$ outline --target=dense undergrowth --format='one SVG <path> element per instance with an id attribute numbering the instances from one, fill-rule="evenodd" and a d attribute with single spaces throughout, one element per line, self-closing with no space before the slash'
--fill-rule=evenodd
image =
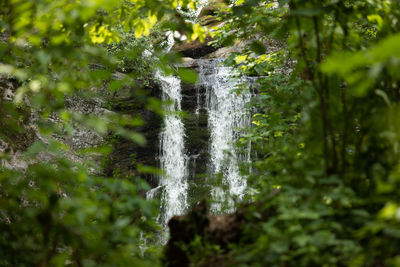
<path id="1" fill-rule="evenodd" d="M 245 75 L 269 75 L 259 80 L 260 93 L 250 105 L 257 110 L 252 119 L 253 126 L 241 140 L 239 145 L 245 145 L 250 142 L 257 155 L 251 163 L 249 202 L 259 204 L 247 208 L 247 222 L 244 227 L 242 239 L 228 250 L 234 265 L 264 266 L 398 266 L 400 258 L 398 250 L 399 240 L 399 181 L 398 176 L 399 164 L 398 145 L 400 132 L 398 126 L 400 91 L 397 71 L 399 66 L 399 53 L 397 49 L 399 24 L 397 18 L 400 5 L 395 1 L 279 1 L 279 7 L 266 1 L 239 1 L 238 5 L 221 11 L 221 19 L 227 23 L 217 34 L 218 41 L 224 44 L 256 37 L 257 41 L 252 42 L 247 51 L 230 57 L 228 63 L 238 66 Z M 286 43 L 280 52 L 266 56 L 263 45 L 269 38 L 275 38 Z M 266 220 L 260 215 L 271 210 L 277 212 Z"/>

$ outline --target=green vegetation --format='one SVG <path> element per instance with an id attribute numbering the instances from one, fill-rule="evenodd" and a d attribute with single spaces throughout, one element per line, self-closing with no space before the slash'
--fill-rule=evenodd
<path id="1" fill-rule="evenodd" d="M 106 145 L 93 147 L 78 144 L 72 151 L 70 139 L 76 129 L 105 136 L 109 133 L 124 137 L 140 145 L 145 143 L 145 139 L 134 129 L 144 123 L 136 114 L 122 114 L 111 112 L 92 113 L 79 103 L 75 104 L 77 98 L 91 100 L 110 95 L 122 88 L 131 87 L 131 94 L 156 111 L 160 109 L 160 103 L 148 98 L 142 88 L 149 75 L 149 64 L 142 54 L 148 40 L 157 39 L 157 31 L 150 32 L 157 22 L 158 31 L 183 29 L 190 33 L 192 28 L 174 16 L 178 4 L 185 7 L 194 5 L 188 1 L 96 1 L 0 0 L 0 79 L 2 83 L 0 106 L 0 139 L 7 144 L 0 155 L 2 163 L 0 169 L 0 266 L 155 266 L 159 250 L 149 246 L 141 250 L 144 241 L 141 237 L 142 232 L 157 228 L 154 219 L 157 213 L 155 202 L 145 200 L 139 193 L 150 188 L 137 177 L 118 179 L 118 170 L 115 177 L 99 177 L 100 170 L 92 170 L 98 165 L 86 159 L 95 159 L 110 152 L 111 147 Z M 157 49 L 154 41 L 154 52 L 160 56 L 159 64 L 166 64 L 166 58 Z M 2 93 L 9 88 L 15 96 L 11 99 L 5 100 Z M 118 79 L 110 81 L 117 71 L 127 74 Z M 16 164 L 14 152 L 17 148 L 22 152 Z"/>
<path id="2" fill-rule="evenodd" d="M 252 116 L 252 127 L 240 138 L 238 146 L 252 145 L 254 159 L 243 170 L 253 169 L 248 175 L 249 193 L 243 204 L 237 204 L 241 218 L 240 237 L 222 247 L 203 232 L 196 232 L 196 237 L 180 246 L 190 254 L 189 263 L 195 266 L 400 266 L 400 22 L 400 2 L 393 0 L 282 0 L 278 1 L 238 0 L 220 7 L 217 19 L 223 22 L 210 32 L 216 47 L 248 43 L 243 51 L 231 54 L 224 62 L 239 69 L 243 75 L 258 76 L 259 92 L 249 105 L 256 111 Z M 148 94 L 155 68 L 180 75 L 183 81 L 194 82 L 193 71 L 172 67 L 181 60 L 177 54 L 164 52 L 166 31 L 171 30 L 186 34 L 189 40 L 205 40 L 205 29 L 198 24 L 187 23 L 175 8 L 194 9 L 194 1 L 182 0 L 109 1 L 105 0 L 0 0 L 0 93 L 11 87 L 14 96 L 12 101 L 0 97 L 0 266 L 145 266 L 172 265 L 160 260 L 162 246 L 144 241 L 157 239 L 157 201 L 143 199 L 143 192 L 150 188 L 139 176 L 140 170 L 125 178 L 115 168 L 113 177 L 105 177 L 96 168 L 101 160 L 105 165 L 113 140 L 123 137 L 141 146 L 147 141 L 136 129 L 146 122 L 135 114 L 108 112 L 94 114 L 67 104 L 75 97 L 89 100 L 105 98 L 108 107 L 109 96 L 129 87 L 135 101 L 130 103 L 162 114 L 161 104 Z M 74 146 L 67 140 L 79 128 L 109 139 L 96 146 Z M 148 58 L 142 53 L 151 46 L 154 51 Z M 157 171 L 153 168 L 141 166 L 141 170 Z M 112 77 L 117 73 L 124 73 L 117 80 Z"/>
<path id="3" fill-rule="evenodd" d="M 397 18 L 400 8 L 398 1 L 310 1 L 293 0 L 279 1 L 279 8 L 266 1 L 237 1 L 237 5 L 221 12 L 221 19 L 227 22 L 218 34 L 219 42 L 225 44 L 240 40 L 252 40 L 246 52 L 229 57 L 228 63 L 234 64 L 242 63 L 241 70 L 246 74 L 269 75 L 260 80 L 260 93 L 251 104 L 259 111 L 253 115 L 253 127 L 241 140 L 241 145 L 251 142 L 257 153 L 257 158 L 252 162 L 253 172 L 250 179 L 253 193 L 248 200 L 260 204 L 248 208 L 248 219 L 242 240 L 230 251 L 237 265 L 266 266 L 400 266 L 399 241 L 399 156 L 398 145 L 400 132 L 398 127 L 399 109 L 399 68 L 398 32 L 400 27 Z M 273 54 L 265 54 L 265 45 L 272 38 L 285 43 L 281 50 Z M 258 219 L 265 213 L 272 214 L 265 220 Z"/>

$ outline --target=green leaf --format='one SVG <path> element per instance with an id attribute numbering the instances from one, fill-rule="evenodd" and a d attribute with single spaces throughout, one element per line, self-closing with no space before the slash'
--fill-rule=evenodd
<path id="1" fill-rule="evenodd" d="M 180 78 L 181 78 L 183 82 L 194 83 L 196 83 L 198 77 L 196 72 L 194 70 L 185 68 L 179 68 L 178 70 L 178 74 Z"/>

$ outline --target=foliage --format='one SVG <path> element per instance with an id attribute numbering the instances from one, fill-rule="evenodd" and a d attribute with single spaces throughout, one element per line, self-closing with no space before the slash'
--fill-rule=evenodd
<path id="1" fill-rule="evenodd" d="M 163 54 L 157 46 L 161 41 L 156 41 L 166 30 L 177 30 L 200 36 L 198 27 L 187 23 L 177 15 L 176 6 L 194 9 L 194 1 L 184 0 L 162 1 L 158 0 L 134 1 L 83 0 L 79 1 L 61 0 L 54 1 L 42 0 L 0 0 L 0 67 L 1 95 L 4 89 L 11 89 L 15 95 L 11 101 L 0 98 L 0 141 L 9 143 L 8 151 L 0 151 L 0 266 L 157 266 L 158 248 L 145 244 L 141 236 L 146 231 L 151 232 L 157 229 L 154 219 L 157 213 L 155 201 L 146 201 L 140 193 L 150 188 L 138 177 L 119 178 L 117 172 L 115 177 L 103 177 L 99 174 L 97 161 L 89 160 L 104 156 L 111 151 L 110 146 L 88 147 L 78 150 L 71 148 L 66 141 L 78 128 L 94 132 L 102 136 L 110 134 L 121 136 L 141 145 L 147 140 L 134 129 L 144 123 L 137 115 L 121 114 L 113 112 L 91 114 L 81 109 L 70 108 L 75 96 L 89 100 L 99 99 L 124 87 L 131 87 L 135 97 L 148 101 L 148 107 L 158 112 L 160 104 L 147 97 L 142 84 L 154 70 L 154 65 L 144 55 L 145 48 L 154 45 L 154 55 L 159 57 L 158 65 L 169 70 L 167 63 L 171 56 Z M 113 75 L 120 70 L 126 74 L 116 81 Z M 157 22 L 158 31 L 152 31 Z"/>
<path id="2" fill-rule="evenodd" d="M 398 69 L 399 56 L 397 47 L 399 24 L 396 18 L 400 9 L 398 1 L 307 1 L 297 0 L 267 1 L 237 1 L 219 13 L 219 17 L 224 23 L 221 28 L 215 28 L 215 45 L 232 45 L 239 41 L 247 40 L 248 48 L 241 53 L 232 54 L 225 62 L 236 67 L 246 75 L 268 75 L 259 79 L 259 93 L 250 105 L 257 110 L 252 119 L 253 127 L 240 139 L 239 146 L 251 142 L 255 156 L 251 165 L 253 173 L 249 174 L 251 195 L 249 201 L 262 204 L 248 209 L 248 220 L 242 240 L 231 253 L 238 265 L 248 266 L 339 266 L 398 266 L 400 257 L 396 248 L 399 243 L 399 232 L 398 171 L 399 167 L 398 142 L 399 138 L 398 121 L 399 82 Z M 281 50 L 277 53 L 267 46 L 276 40 L 282 40 Z M 260 221 L 261 215 L 270 210 L 276 210 L 276 215 Z"/>

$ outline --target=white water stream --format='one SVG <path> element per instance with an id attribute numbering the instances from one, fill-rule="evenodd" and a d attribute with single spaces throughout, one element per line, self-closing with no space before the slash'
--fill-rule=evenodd
<path id="1" fill-rule="evenodd" d="M 185 148 L 184 141 L 185 132 L 183 123 L 181 117 L 176 113 L 181 111 L 181 89 L 180 80 L 173 76 L 164 76 L 159 74 L 157 75 L 161 82 L 162 92 L 162 98 L 165 102 L 164 109 L 166 113 L 164 117 L 164 126 L 160 135 L 160 166 L 164 173 L 160 178 L 159 183 L 163 190 L 161 197 L 161 210 L 159 220 L 163 225 L 167 225 L 168 220 L 173 216 L 183 214 L 187 208 L 187 192 L 188 188 L 187 175 L 187 158 L 184 152 Z"/>
<path id="2" fill-rule="evenodd" d="M 200 65 L 199 78 L 197 86 L 204 86 L 206 89 L 206 108 L 208 116 L 208 127 L 210 131 L 210 139 L 209 143 L 210 161 L 211 165 L 209 169 L 210 174 L 222 174 L 221 186 L 214 187 L 211 192 L 214 202 L 211 207 L 212 213 L 231 212 L 234 210 L 233 198 L 239 200 L 243 197 L 246 187 L 246 181 L 240 174 L 238 164 L 244 160 L 243 156 L 237 151 L 235 143 L 237 142 L 240 133 L 240 129 L 248 125 L 249 121 L 248 112 L 245 106 L 250 100 L 250 93 L 242 92 L 239 94 L 231 91 L 238 88 L 240 81 L 238 78 L 234 78 L 232 68 L 221 66 L 221 60 L 199 60 L 198 64 Z"/>

